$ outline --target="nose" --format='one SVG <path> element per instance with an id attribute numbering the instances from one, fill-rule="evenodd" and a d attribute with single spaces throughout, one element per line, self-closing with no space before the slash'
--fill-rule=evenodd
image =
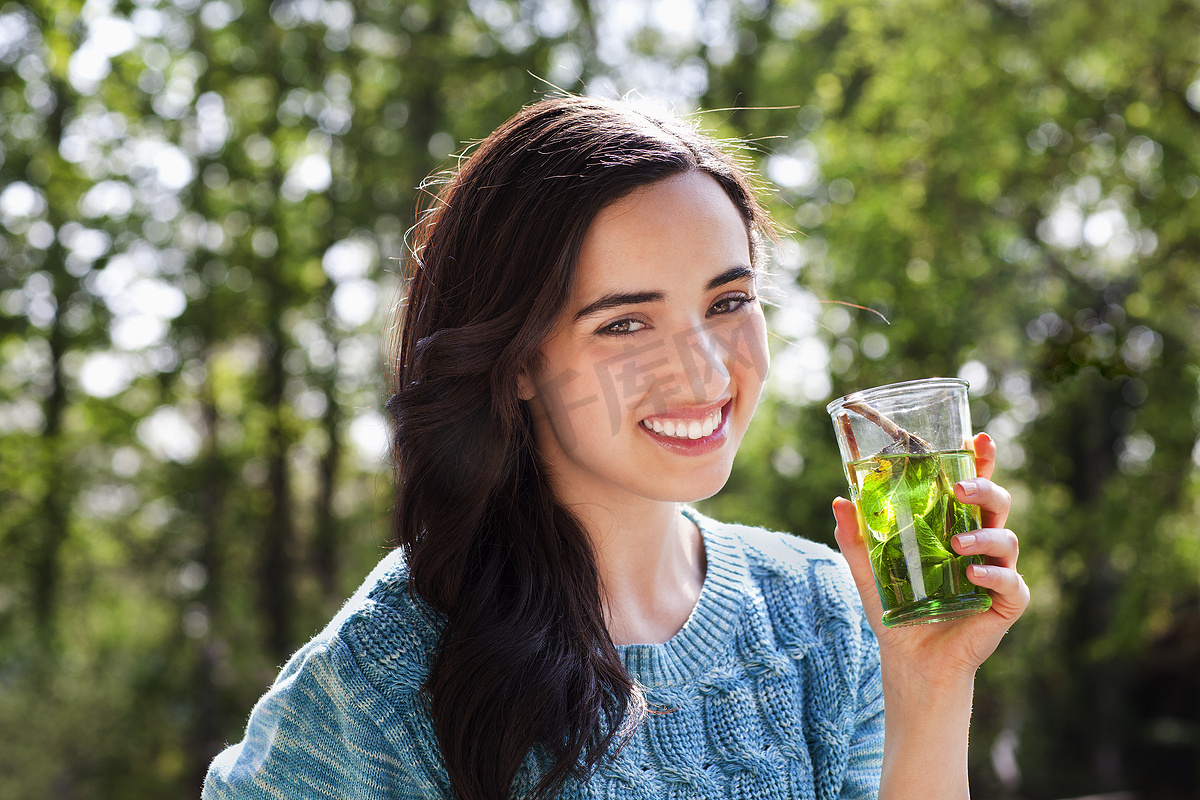
<path id="1" fill-rule="evenodd" d="M 721 332 L 700 322 L 678 332 L 673 336 L 677 370 L 692 395 L 691 399 L 698 404 L 715 400 L 725 392 L 730 383 L 731 356 L 736 352 L 736 343 L 727 341 Z"/>

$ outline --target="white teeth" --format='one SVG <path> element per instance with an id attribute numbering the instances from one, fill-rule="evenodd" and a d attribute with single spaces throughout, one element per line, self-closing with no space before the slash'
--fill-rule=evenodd
<path id="1" fill-rule="evenodd" d="M 722 412 L 718 410 L 702 420 L 683 421 L 661 420 L 643 420 L 641 424 L 649 430 L 668 437 L 693 440 L 709 436 L 719 427 L 722 419 Z"/>

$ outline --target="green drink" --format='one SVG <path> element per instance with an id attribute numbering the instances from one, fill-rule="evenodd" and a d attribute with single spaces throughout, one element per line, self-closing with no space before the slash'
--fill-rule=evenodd
<path id="1" fill-rule="evenodd" d="M 863 536 L 867 544 L 879 594 L 884 610 L 883 623 L 890 627 L 945 620 L 975 613 L 990 608 L 991 596 L 966 578 L 967 566 L 984 563 L 981 557 L 956 555 L 950 544 L 951 536 L 980 528 L 978 508 L 957 502 L 952 487 L 957 481 L 974 476 L 974 454 L 966 450 L 938 453 L 889 455 L 879 454 L 847 465 L 856 475 L 851 494 L 858 507 Z"/>
<path id="2" fill-rule="evenodd" d="M 857 506 L 862 536 L 868 551 L 883 611 L 883 625 L 894 627 L 942 621 L 978 613 L 991 607 L 990 593 L 968 581 L 967 567 L 984 562 L 979 556 L 960 556 L 952 550 L 952 536 L 981 528 L 978 507 L 957 502 L 952 486 L 975 475 L 965 380 L 932 379 L 891 385 L 854 393 L 829 404 L 853 501 Z"/>

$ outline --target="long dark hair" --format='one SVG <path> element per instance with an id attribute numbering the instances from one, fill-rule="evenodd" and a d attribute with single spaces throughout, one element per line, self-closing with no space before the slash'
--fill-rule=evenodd
<path id="1" fill-rule="evenodd" d="M 627 674 L 605 627 L 599 575 L 589 540 L 578 519 L 557 501 L 536 455 L 529 411 L 518 396 L 518 376 L 533 366 L 571 291 L 577 257 L 586 229 L 599 210 L 637 188 L 686 171 L 701 170 L 721 183 L 756 241 L 766 219 L 742 170 L 715 142 L 679 120 L 657 119 L 617 102 L 560 96 L 538 102 L 509 120 L 475 148 L 415 228 L 405 304 L 389 360 L 389 408 L 397 492 L 392 530 L 407 559 L 411 590 L 445 621 L 424 688 L 446 768 L 457 800 L 495 800 L 508 797 L 517 771 L 530 751 L 540 747 L 545 768 L 532 796 L 552 796 L 570 776 L 585 779 L 608 749 L 643 718 L 646 709 L 638 688 Z"/>

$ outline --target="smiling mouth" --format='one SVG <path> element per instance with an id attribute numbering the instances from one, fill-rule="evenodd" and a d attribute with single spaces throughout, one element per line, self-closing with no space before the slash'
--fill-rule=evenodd
<path id="1" fill-rule="evenodd" d="M 723 405 L 701 419 L 684 420 L 680 419 L 658 418 L 646 418 L 639 423 L 649 431 L 659 436 L 666 438 L 685 440 L 695 440 L 709 436 L 720 426 L 724 409 Z"/>

